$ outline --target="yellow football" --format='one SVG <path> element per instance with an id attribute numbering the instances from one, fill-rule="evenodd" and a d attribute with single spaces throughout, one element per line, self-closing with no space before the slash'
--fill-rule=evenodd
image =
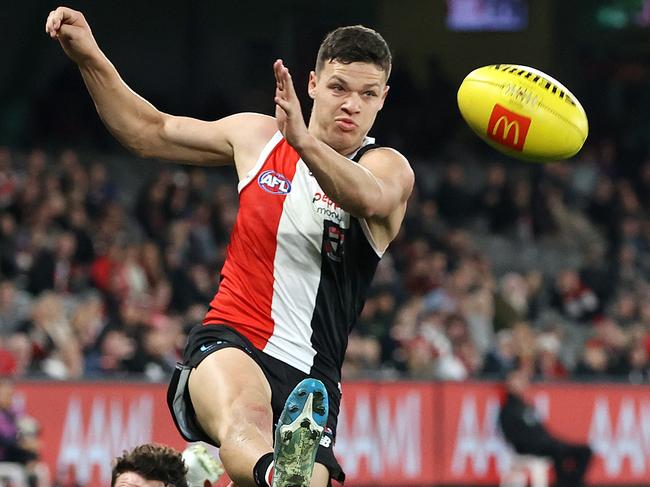
<path id="1" fill-rule="evenodd" d="M 534 68 L 510 64 L 496 64 L 476 69 L 467 75 L 460 86 L 457 97 L 460 112 L 467 123 L 477 135 L 494 148 L 506 154 L 519 159 L 537 162 L 549 162 L 568 158 L 576 154 L 582 147 L 588 135 L 588 120 L 582 105 L 568 89 L 552 77 Z"/>

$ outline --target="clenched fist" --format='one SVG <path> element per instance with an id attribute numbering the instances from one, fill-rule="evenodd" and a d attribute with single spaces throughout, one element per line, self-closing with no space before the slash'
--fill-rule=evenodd
<path id="1" fill-rule="evenodd" d="M 63 49 L 69 58 L 78 64 L 82 64 L 91 60 L 96 57 L 101 53 L 93 36 L 90 27 L 82 13 L 66 7 L 59 7 L 49 13 L 44 30 L 54 39 L 58 39 Z"/>

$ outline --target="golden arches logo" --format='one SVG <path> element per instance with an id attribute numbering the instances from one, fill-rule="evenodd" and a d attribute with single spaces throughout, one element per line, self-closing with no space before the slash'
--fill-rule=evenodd
<path id="1" fill-rule="evenodd" d="M 531 124 L 531 118 L 525 116 L 512 111 L 499 104 L 495 104 L 491 113 L 486 132 L 487 137 L 501 145 L 509 147 L 520 152 L 523 151 L 523 147 Z"/>
<path id="2" fill-rule="evenodd" d="M 514 145 L 518 145 L 520 133 L 520 128 L 519 123 L 515 120 L 510 121 L 505 115 L 501 115 L 496 122 L 492 130 L 492 135 L 496 136 L 498 130 L 502 122 L 506 126 L 501 134 L 502 140 L 507 140 L 511 130 L 514 128 L 514 136 L 513 141 Z"/>

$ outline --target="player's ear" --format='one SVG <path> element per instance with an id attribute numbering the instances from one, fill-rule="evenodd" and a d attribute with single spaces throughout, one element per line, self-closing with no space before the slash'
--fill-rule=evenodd
<path id="1" fill-rule="evenodd" d="M 380 98 L 380 110 L 383 108 L 388 92 L 390 88 L 387 84 L 383 89 L 383 91 Z"/>
<path id="2" fill-rule="evenodd" d="M 310 71 L 308 85 L 308 93 L 310 97 L 310 98 L 315 99 L 317 80 L 317 76 L 315 72 L 316 71 Z"/>

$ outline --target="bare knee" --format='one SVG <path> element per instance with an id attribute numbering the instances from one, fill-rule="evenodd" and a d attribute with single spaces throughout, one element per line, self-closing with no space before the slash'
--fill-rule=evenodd
<path id="1" fill-rule="evenodd" d="M 262 400 L 258 400 L 242 397 L 234 400 L 231 404 L 228 412 L 226 412 L 220 424 L 215 425 L 218 434 L 222 444 L 230 442 L 245 442 L 251 439 L 251 437 L 263 437 L 268 439 L 269 445 L 272 445 L 273 418 L 271 405 Z"/>
<path id="2" fill-rule="evenodd" d="M 218 423 L 212 416 L 213 423 L 207 424 L 207 429 L 213 431 L 220 444 L 220 458 L 229 476 L 237 487 L 252 487 L 256 485 L 253 479 L 253 467 L 262 455 L 273 450 L 272 435 L 272 425 L 273 418 L 270 404 L 252 400 L 248 398 L 237 398 L 221 412 Z"/>

